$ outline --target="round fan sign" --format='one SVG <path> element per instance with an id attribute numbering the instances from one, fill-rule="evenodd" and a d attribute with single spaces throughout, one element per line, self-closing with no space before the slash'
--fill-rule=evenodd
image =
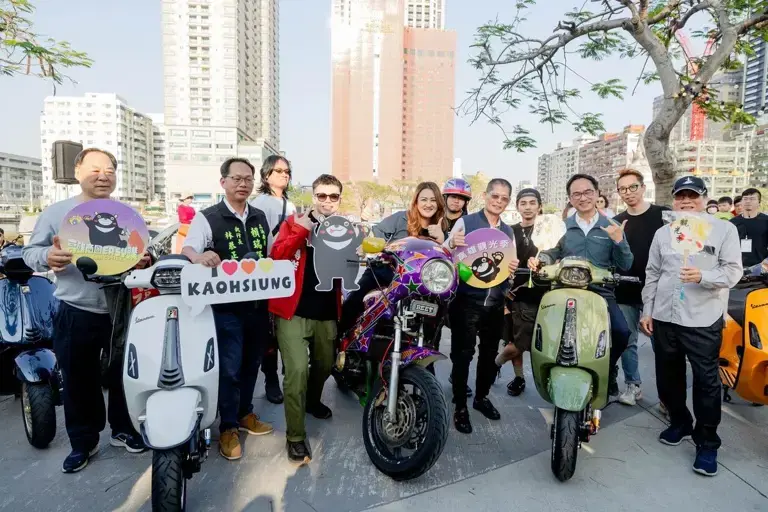
<path id="1" fill-rule="evenodd" d="M 454 250 L 453 255 L 454 263 L 463 263 L 471 270 L 472 275 L 467 282 L 468 286 L 484 289 L 493 287 L 505 281 L 510 275 L 508 267 L 510 260 L 516 259 L 516 249 L 514 241 L 500 230 L 491 228 L 484 228 L 468 233 L 465 237 L 465 247 L 459 247 Z"/>
<path id="2" fill-rule="evenodd" d="M 59 229 L 59 238 L 62 249 L 70 251 L 73 255 L 73 262 L 82 257 L 89 257 L 97 263 L 97 275 L 115 275 L 120 274 L 134 267 L 141 259 L 148 245 L 149 233 L 145 222 L 138 212 L 129 206 L 120 202 L 108 199 L 98 199 L 81 203 L 67 213 Z"/>

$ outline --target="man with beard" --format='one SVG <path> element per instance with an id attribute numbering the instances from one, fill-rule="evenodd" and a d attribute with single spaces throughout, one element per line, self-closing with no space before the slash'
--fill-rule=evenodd
<path id="1" fill-rule="evenodd" d="M 505 316 L 504 335 L 505 349 L 496 357 L 496 364 L 500 367 L 507 361 L 512 360 L 515 378 L 507 384 L 507 391 L 510 396 L 519 396 L 524 390 L 526 385 L 523 370 L 523 352 L 530 351 L 536 316 L 540 302 L 547 289 L 542 287 L 528 288 L 529 277 L 522 275 L 515 277 L 511 290 L 507 295 L 507 312 Z M 541 194 L 534 188 L 524 188 L 517 194 L 516 207 L 522 218 L 521 222 L 512 226 L 516 243 L 517 257 L 522 262 L 527 262 L 539 253 L 532 240 L 535 221 L 541 210 Z"/>

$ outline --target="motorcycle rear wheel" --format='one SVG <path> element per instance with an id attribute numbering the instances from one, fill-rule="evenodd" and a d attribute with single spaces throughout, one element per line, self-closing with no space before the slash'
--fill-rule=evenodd
<path id="1" fill-rule="evenodd" d="M 184 476 L 183 465 L 186 455 L 181 446 L 168 450 L 153 450 L 151 495 L 153 512 L 176 512 L 185 510 L 187 481 Z"/>
<path id="2" fill-rule="evenodd" d="M 575 472 L 579 445 L 580 441 L 580 433 L 581 423 L 583 416 L 583 411 L 575 412 L 556 408 L 554 418 L 552 444 L 551 470 L 558 480 L 563 482 L 569 480 Z"/>
<path id="3" fill-rule="evenodd" d="M 22 382 L 21 399 L 22 417 L 28 442 L 34 447 L 40 449 L 47 448 L 56 435 L 56 418 L 54 394 L 50 383 L 32 383 Z"/>
<path id="4" fill-rule="evenodd" d="M 431 468 L 440 456 L 446 444 L 449 424 L 448 407 L 441 387 L 435 376 L 421 366 L 410 366 L 403 370 L 399 379 L 399 397 L 397 409 L 398 422 L 394 425 L 387 425 L 383 418 L 387 405 L 386 400 L 377 407 L 375 398 L 370 399 L 365 408 L 363 419 L 363 434 L 365 448 L 372 462 L 378 470 L 397 481 L 411 480 L 424 474 Z M 382 385 L 381 381 L 371 397 L 378 397 Z M 403 449 L 413 452 L 403 457 Z"/>

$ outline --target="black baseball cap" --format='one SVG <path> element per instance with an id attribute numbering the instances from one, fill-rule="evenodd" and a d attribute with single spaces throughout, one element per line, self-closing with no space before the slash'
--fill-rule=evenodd
<path id="1" fill-rule="evenodd" d="M 672 194 L 673 196 L 683 190 L 690 190 L 704 197 L 707 193 L 707 189 L 705 183 L 701 178 L 694 176 L 686 176 L 677 180 L 674 184 Z"/>
<path id="2" fill-rule="evenodd" d="M 542 203 L 542 199 L 539 191 L 533 188 L 524 188 L 518 192 L 516 199 L 516 204 L 524 197 L 535 197 L 540 204 Z"/>

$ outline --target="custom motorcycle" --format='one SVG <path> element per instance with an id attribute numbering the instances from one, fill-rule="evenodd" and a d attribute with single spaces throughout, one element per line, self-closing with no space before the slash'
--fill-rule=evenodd
<path id="1" fill-rule="evenodd" d="M 22 418 L 28 443 L 37 448 L 46 448 L 56 435 L 56 406 L 61 404 L 62 378 L 53 349 L 53 318 L 58 308 L 59 301 L 54 296 L 55 285 L 48 279 L 34 274 L 33 270 L 25 264 L 22 258 L 22 247 L 10 243 L 0 251 L 0 273 L 5 276 L 0 281 L 0 394 L 12 394 L 21 397 Z"/>
<path id="2" fill-rule="evenodd" d="M 342 336 L 336 363 L 332 373 L 340 389 L 355 392 L 364 408 L 363 423 L 364 446 L 373 464 L 383 473 L 398 481 L 413 479 L 425 473 L 432 467 L 443 451 L 448 434 L 448 407 L 441 387 L 436 377 L 425 368 L 446 357 L 425 344 L 425 324 L 434 320 L 454 297 L 460 281 L 449 252 L 433 241 L 410 237 L 395 242 L 386 247 L 383 239 L 367 238 L 362 243 L 365 254 L 381 253 L 367 262 L 372 266 L 382 265 L 391 267 L 395 277 L 388 287 L 370 292 L 364 299 L 364 311 L 355 326 Z"/>

